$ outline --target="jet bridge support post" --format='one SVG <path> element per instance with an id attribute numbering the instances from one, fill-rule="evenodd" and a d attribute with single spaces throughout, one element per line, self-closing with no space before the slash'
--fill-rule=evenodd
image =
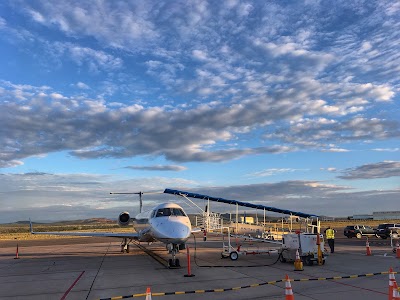
<path id="1" fill-rule="evenodd" d="M 238 205 L 236 202 L 236 224 L 235 233 L 238 234 Z"/>

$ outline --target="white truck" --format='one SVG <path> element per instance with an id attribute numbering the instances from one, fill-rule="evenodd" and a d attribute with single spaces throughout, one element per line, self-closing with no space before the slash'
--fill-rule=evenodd
<path id="1" fill-rule="evenodd" d="M 296 257 L 296 251 L 299 250 L 299 255 L 304 264 L 311 266 L 314 262 L 318 262 L 318 255 L 317 234 L 313 233 L 291 233 L 287 234 L 284 234 L 282 240 L 282 246 L 280 260 L 282 262 L 295 261 Z M 320 234 L 320 248 L 322 259 L 322 264 L 326 263 L 325 262 L 324 247 L 324 239 L 322 234 Z"/>

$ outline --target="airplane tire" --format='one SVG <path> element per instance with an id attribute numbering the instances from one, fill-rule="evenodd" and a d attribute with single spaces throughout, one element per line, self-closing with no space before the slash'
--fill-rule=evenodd
<path id="1" fill-rule="evenodd" d="M 130 247 L 131 246 L 127 245 L 126 252 L 127 253 L 129 253 Z"/>
<path id="2" fill-rule="evenodd" d="M 175 262 L 173 259 L 169 259 L 168 262 L 168 268 L 177 268 L 181 267 L 180 264 L 180 263 L 179 259 L 175 259 Z"/>

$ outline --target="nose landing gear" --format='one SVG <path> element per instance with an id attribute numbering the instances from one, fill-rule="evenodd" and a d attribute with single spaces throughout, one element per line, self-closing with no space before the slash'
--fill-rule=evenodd
<path id="1" fill-rule="evenodd" d="M 172 259 L 169 259 L 168 262 L 168 268 L 171 269 L 175 268 L 179 268 L 181 267 L 180 262 L 178 258 L 176 258 L 176 254 L 180 252 L 178 251 L 181 250 L 185 248 L 184 245 L 172 244 L 168 244 L 167 247 L 168 252 L 172 255 Z"/>

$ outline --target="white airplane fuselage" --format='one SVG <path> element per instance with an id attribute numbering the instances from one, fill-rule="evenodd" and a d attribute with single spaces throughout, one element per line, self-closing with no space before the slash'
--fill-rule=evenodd
<path id="1" fill-rule="evenodd" d="M 192 230 L 190 220 L 183 210 L 179 205 L 172 203 L 163 203 L 154 208 L 150 211 L 143 212 L 137 215 L 133 223 L 134 228 L 138 234 L 138 241 L 147 242 L 159 241 L 168 244 L 177 244 L 175 245 L 184 244 L 190 236 Z"/>
<path id="2" fill-rule="evenodd" d="M 180 267 L 179 260 L 175 256 L 181 250 L 185 248 L 185 244 L 189 237 L 192 231 L 190 220 L 184 211 L 179 205 L 172 203 L 164 203 L 157 206 L 150 211 L 144 212 L 137 215 L 134 221 L 134 228 L 136 232 L 127 233 L 99 232 L 37 232 L 33 231 L 32 223 L 30 221 L 30 230 L 32 234 L 48 234 L 53 235 L 76 236 L 109 237 L 122 238 L 121 248 L 121 252 L 129 252 L 129 243 L 133 240 L 137 240 L 145 242 L 150 242 L 159 241 L 165 243 L 168 251 L 173 256 L 168 262 L 168 267 Z M 128 212 L 122 212 L 118 218 L 118 223 L 122 226 L 128 226 L 130 222 L 130 217 Z"/>

